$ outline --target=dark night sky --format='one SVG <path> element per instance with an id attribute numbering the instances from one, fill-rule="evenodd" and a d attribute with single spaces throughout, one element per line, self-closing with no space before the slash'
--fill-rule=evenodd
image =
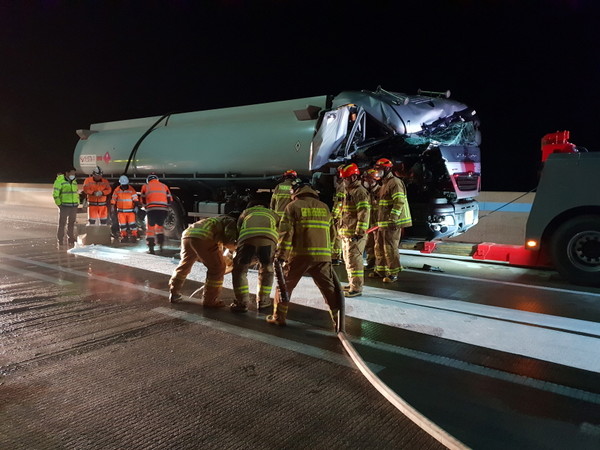
<path id="1" fill-rule="evenodd" d="M 568 128 L 573 143 L 600 151 L 600 145 L 594 140 L 600 113 L 600 8 L 595 0 L 419 0 L 408 6 L 402 1 L 286 1 L 282 0 L 162 1 L 0 1 L 0 181 L 32 181 L 52 182 L 57 172 L 70 165 L 78 128 L 88 128 L 91 123 L 281 100 L 382 86 L 388 90 L 415 94 L 417 89 L 452 90 L 452 97 L 477 109 L 482 122 L 483 188 L 487 190 L 528 190 L 533 187 L 543 134 Z"/>

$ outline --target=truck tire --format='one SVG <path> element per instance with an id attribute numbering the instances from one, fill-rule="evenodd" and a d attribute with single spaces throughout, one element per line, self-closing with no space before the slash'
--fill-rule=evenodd
<path id="1" fill-rule="evenodd" d="M 555 267 L 561 276 L 575 284 L 595 286 L 600 284 L 600 216 L 594 215 L 587 215 L 574 218 L 562 224 L 554 233 L 551 243 L 552 260 Z"/>
<path id="2" fill-rule="evenodd" d="M 174 200 L 169 207 L 168 213 L 164 223 L 164 229 L 166 237 L 173 240 L 180 240 L 183 232 L 185 220 L 184 219 L 184 211 L 178 198 L 174 198 Z"/>

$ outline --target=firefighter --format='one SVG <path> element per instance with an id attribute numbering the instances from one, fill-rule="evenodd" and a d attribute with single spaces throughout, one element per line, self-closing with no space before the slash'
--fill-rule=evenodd
<path id="1" fill-rule="evenodd" d="M 64 237 L 66 224 L 67 230 L 67 238 L 69 247 L 74 246 L 76 239 L 74 230 L 77 214 L 77 210 L 79 203 L 78 185 L 75 178 L 76 171 L 74 168 L 70 168 L 63 173 L 58 174 L 53 186 L 53 198 L 55 203 L 59 209 L 59 218 L 57 230 L 57 245 L 59 249 L 65 247 Z"/>
<path id="2" fill-rule="evenodd" d="M 148 247 L 148 252 L 154 255 L 155 239 L 159 246 L 160 252 L 162 252 L 164 243 L 164 223 L 168 214 L 169 206 L 173 199 L 170 190 L 167 185 L 160 182 L 157 175 L 152 174 L 147 177 L 147 183 L 142 186 L 141 193 L 141 200 L 146 210 L 147 229 L 146 230 L 146 240 Z"/>
<path id="3" fill-rule="evenodd" d="M 136 243 L 138 235 L 136 215 L 139 203 L 139 198 L 135 189 L 129 185 L 129 180 L 126 175 L 122 175 L 119 179 L 119 185 L 114 189 L 111 200 L 111 205 L 116 209 L 120 232 L 120 242 L 125 243 L 130 241 Z"/>
<path id="4" fill-rule="evenodd" d="M 275 256 L 284 266 L 286 294 L 291 297 L 292 292 L 302 276 L 307 273 L 312 277 L 329 307 L 336 331 L 340 320 L 338 316 L 343 300 L 342 290 L 332 268 L 331 259 L 332 218 L 328 205 L 318 200 L 318 193 L 305 183 L 297 183 L 292 190 L 292 201 L 286 208 L 279 226 L 279 238 Z M 284 302 L 278 288 L 275 295 L 273 314 L 266 317 L 267 322 L 272 324 L 285 325 L 289 304 L 289 297 Z"/>
<path id="5" fill-rule="evenodd" d="M 298 180 L 297 172 L 293 170 L 287 170 L 282 176 L 283 181 L 276 186 L 272 195 L 270 204 L 270 208 L 277 213 L 280 222 L 286 206 L 291 202 L 291 185 Z"/>
<path id="6" fill-rule="evenodd" d="M 256 299 L 257 308 L 261 310 L 270 307 L 272 303 L 270 296 L 272 288 L 274 275 L 273 266 L 273 257 L 278 238 L 277 225 L 279 218 L 275 212 L 257 201 L 250 202 L 249 206 L 241 215 L 238 220 L 238 229 L 239 235 L 233 265 L 232 279 L 235 297 L 235 302 L 230 306 L 231 312 L 247 312 L 249 302 L 249 290 L 247 272 L 250 265 L 257 261 L 259 265 L 258 274 L 258 283 Z"/>
<path id="7" fill-rule="evenodd" d="M 363 255 L 367 239 L 367 230 L 369 225 L 371 205 L 369 193 L 361 184 L 359 167 L 352 162 L 341 169 L 340 175 L 344 182 L 345 192 L 339 226 L 339 233 L 342 238 L 343 254 L 346 267 L 349 285 L 344 288 L 346 297 L 356 297 L 361 295 L 364 283 L 364 274 Z"/>
<path id="8" fill-rule="evenodd" d="M 108 181 L 103 177 L 103 173 L 100 167 L 96 166 L 90 177 L 86 178 L 83 185 L 83 192 L 87 195 L 88 205 L 88 221 L 90 225 L 95 225 L 97 224 L 106 225 L 108 221 L 108 215 L 107 196 L 109 196 L 112 190 Z"/>
<path id="9" fill-rule="evenodd" d="M 202 219 L 189 226 L 184 232 L 181 241 L 181 259 L 178 266 L 174 271 L 169 281 L 170 294 L 169 299 L 172 304 L 182 301 L 181 289 L 195 262 L 200 261 L 207 267 L 207 273 L 203 293 L 203 307 L 212 308 L 224 306 L 218 299 L 222 286 L 227 264 L 224 255 L 224 248 L 234 251 L 237 237 L 237 221 L 234 213 L 226 215 Z"/>
<path id="10" fill-rule="evenodd" d="M 377 222 L 378 202 L 377 196 L 381 184 L 375 178 L 377 171 L 371 168 L 362 173 L 362 184 L 369 193 L 371 200 L 370 227 L 375 227 Z M 367 236 L 367 240 L 365 248 L 366 258 L 367 265 L 366 263 L 365 269 L 370 270 L 374 269 L 376 264 L 375 251 L 375 232 L 370 232 Z"/>
<path id="11" fill-rule="evenodd" d="M 378 198 L 378 215 L 377 222 L 378 230 L 376 231 L 375 242 L 376 266 L 374 271 L 369 276 L 373 278 L 383 277 L 383 282 L 390 283 L 396 281 L 401 268 L 399 257 L 399 244 L 402 228 L 412 226 L 411 214 L 407 200 L 405 186 L 401 179 L 395 176 L 392 170 L 393 163 L 388 159 L 382 158 L 377 161 L 374 167 L 377 171 L 375 176 L 381 183 Z"/>
<path id="12" fill-rule="evenodd" d="M 341 217 L 342 207 L 345 194 L 343 181 L 340 172 L 344 165 L 340 165 L 337 170 L 334 180 L 335 193 L 334 193 L 332 210 L 334 235 L 332 247 L 332 265 L 340 265 L 342 262 L 342 255 L 343 251 L 342 240 L 338 230 L 339 221 Z"/>

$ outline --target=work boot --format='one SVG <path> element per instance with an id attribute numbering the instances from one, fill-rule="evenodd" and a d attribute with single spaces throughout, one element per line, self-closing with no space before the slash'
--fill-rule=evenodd
<path id="1" fill-rule="evenodd" d="M 169 296 L 169 301 L 172 303 L 178 303 L 182 301 L 183 300 L 183 296 L 179 293 L 171 292 Z"/>
<path id="2" fill-rule="evenodd" d="M 148 253 L 154 255 L 155 255 L 154 246 L 153 244 L 148 246 Z"/>
<path id="3" fill-rule="evenodd" d="M 121 236 L 120 243 L 128 243 L 129 241 L 129 237 L 127 236 L 123 236 L 122 238 Z"/>
<path id="4" fill-rule="evenodd" d="M 217 301 L 210 302 L 206 303 L 208 302 L 203 301 L 203 307 L 206 308 L 221 308 L 225 306 L 227 306 L 224 302 L 220 300 L 215 300 Z"/>
<path id="5" fill-rule="evenodd" d="M 286 326 L 286 318 L 288 310 L 288 306 L 280 303 L 278 304 L 274 304 L 273 314 L 266 317 L 267 323 L 271 324 L 275 324 L 281 326 Z"/>
<path id="6" fill-rule="evenodd" d="M 351 289 L 350 285 L 346 285 L 342 287 L 343 291 L 347 291 L 346 292 L 351 290 L 350 287 Z"/>
<path id="7" fill-rule="evenodd" d="M 363 292 L 359 291 L 350 290 L 345 292 L 344 291 L 344 296 L 348 298 L 361 296 Z"/>
<path id="8" fill-rule="evenodd" d="M 398 277 L 393 275 L 389 275 L 383 278 L 383 280 L 384 283 L 392 283 L 396 281 L 397 281 Z"/>
<path id="9" fill-rule="evenodd" d="M 261 298 L 257 297 L 256 303 L 258 311 L 259 310 L 263 310 L 272 306 L 272 300 L 269 296 L 265 296 Z"/>
<path id="10" fill-rule="evenodd" d="M 230 306 L 230 311 L 236 313 L 244 313 L 248 311 L 248 308 L 246 304 L 242 303 L 238 303 L 234 301 Z"/>

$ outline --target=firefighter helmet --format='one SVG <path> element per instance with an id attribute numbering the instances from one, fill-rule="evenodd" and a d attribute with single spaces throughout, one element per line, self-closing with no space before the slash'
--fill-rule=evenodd
<path id="1" fill-rule="evenodd" d="M 294 170 L 288 170 L 283 173 L 283 177 L 289 179 L 293 179 L 297 178 L 297 172 Z"/>
<path id="2" fill-rule="evenodd" d="M 121 175 L 119 179 L 119 184 L 122 185 L 127 185 L 129 184 L 129 180 L 127 176 L 125 175 Z"/>
<path id="3" fill-rule="evenodd" d="M 360 175 L 360 171 L 358 167 L 354 162 L 343 167 L 339 172 L 340 177 L 343 178 L 348 178 L 354 175 Z"/>
<path id="4" fill-rule="evenodd" d="M 103 173 L 102 169 L 98 166 L 96 166 L 92 172 L 92 175 L 99 175 L 99 176 L 103 175 Z"/>
<path id="5" fill-rule="evenodd" d="M 152 180 L 157 180 L 159 179 L 157 175 L 155 174 L 151 174 L 147 176 L 146 182 L 150 182 Z"/>
<path id="6" fill-rule="evenodd" d="M 382 158 L 376 161 L 374 168 L 387 168 L 391 169 L 393 165 L 391 161 L 389 159 L 385 158 Z"/>

